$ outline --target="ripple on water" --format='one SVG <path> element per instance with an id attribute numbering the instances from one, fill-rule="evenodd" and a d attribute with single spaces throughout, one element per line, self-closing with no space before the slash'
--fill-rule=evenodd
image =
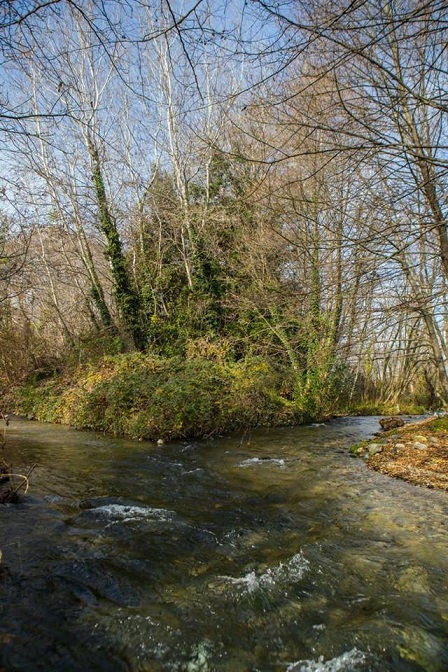
<path id="1" fill-rule="evenodd" d="M 145 670 L 163 670 L 167 672 L 211 672 L 215 669 L 212 665 L 211 658 L 215 652 L 212 642 L 206 639 L 197 641 L 192 634 L 173 625 L 163 624 L 149 616 L 137 615 L 130 615 L 123 612 L 119 612 L 116 619 L 110 620 L 108 630 L 113 635 L 122 656 L 128 660 L 132 669 Z M 104 623 L 97 622 L 92 628 L 99 631 L 104 627 Z"/>
<path id="2" fill-rule="evenodd" d="M 349 419 L 330 422 L 326 426 L 254 431 L 249 442 L 234 437 L 187 446 L 167 445 L 162 449 L 106 439 L 95 442 L 82 433 L 40 427 L 36 422 L 23 429 L 34 437 L 13 446 L 16 464 L 42 463 L 34 475 L 32 493 L 19 508 L 2 507 L 0 521 L 3 543 L 0 668 L 41 671 L 125 670 L 160 672 L 386 672 L 441 672 L 448 670 L 448 600 L 446 596 L 446 493 L 424 491 L 368 470 L 364 462 L 336 452 L 374 433 L 378 424 L 376 419 Z M 34 435 L 44 432 L 36 443 Z"/>

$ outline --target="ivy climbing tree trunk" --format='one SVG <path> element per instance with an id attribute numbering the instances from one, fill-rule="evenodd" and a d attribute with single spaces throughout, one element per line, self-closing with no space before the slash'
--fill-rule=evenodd
<path id="1" fill-rule="evenodd" d="M 146 338 L 141 323 L 140 298 L 133 286 L 130 278 L 118 230 L 110 209 L 106 193 L 101 163 L 98 150 L 93 140 L 88 137 L 88 149 L 92 164 L 94 186 L 98 209 L 98 215 L 100 228 L 107 241 L 106 254 L 110 262 L 112 275 L 114 294 L 121 322 L 127 335 L 131 340 L 134 347 L 139 350 L 143 350 L 146 345 Z"/>

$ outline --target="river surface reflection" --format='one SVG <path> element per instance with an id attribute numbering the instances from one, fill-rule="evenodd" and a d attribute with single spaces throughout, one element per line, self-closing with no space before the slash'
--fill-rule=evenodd
<path id="1" fill-rule="evenodd" d="M 442 672 L 448 670 L 448 550 L 447 527 L 448 493 L 418 488 L 371 471 L 347 453 L 349 446 L 378 430 L 378 418 L 348 418 L 299 428 L 260 430 L 211 441 L 181 442 L 160 447 L 19 420 L 10 424 L 5 457 L 23 472 L 36 462 L 29 492 L 21 504 L 1 506 L 0 669 L 25 671 L 250 672 Z"/>

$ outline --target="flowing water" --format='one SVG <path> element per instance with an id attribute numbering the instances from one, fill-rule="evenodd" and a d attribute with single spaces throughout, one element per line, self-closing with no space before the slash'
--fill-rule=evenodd
<path id="1" fill-rule="evenodd" d="M 423 489 L 377 474 L 346 452 L 350 445 L 378 430 L 378 418 L 350 418 L 293 429 L 265 430 L 214 440 L 183 442 L 163 446 L 112 439 L 61 427 L 16 420 L 8 430 L 6 456 L 22 472 L 36 462 L 29 491 L 20 505 L 0 505 L 2 564 L 0 568 L 0 670 L 60 672 L 126 671 L 163 672 L 440 672 L 448 670 L 448 544 L 447 533 L 448 493 Z"/>

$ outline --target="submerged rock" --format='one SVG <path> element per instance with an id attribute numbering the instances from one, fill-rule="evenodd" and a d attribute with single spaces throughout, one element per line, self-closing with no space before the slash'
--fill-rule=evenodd
<path id="1" fill-rule="evenodd" d="M 431 594 L 431 588 L 428 573 L 423 567 L 417 566 L 411 566 L 402 571 L 397 582 L 397 588 L 401 591 L 407 593 L 417 593 L 423 595 Z"/>
<path id="2" fill-rule="evenodd" d="M 402 629 L 400 634 L 402 640 L 397 647 L 400 657 L 404 660 L 418 667 L 426 672 L 438 672 L 442 669 L 437 659 L 443 660 L 444 656 L 443 646 L 436 636 L 417 627 L 413 626 Z"/>

